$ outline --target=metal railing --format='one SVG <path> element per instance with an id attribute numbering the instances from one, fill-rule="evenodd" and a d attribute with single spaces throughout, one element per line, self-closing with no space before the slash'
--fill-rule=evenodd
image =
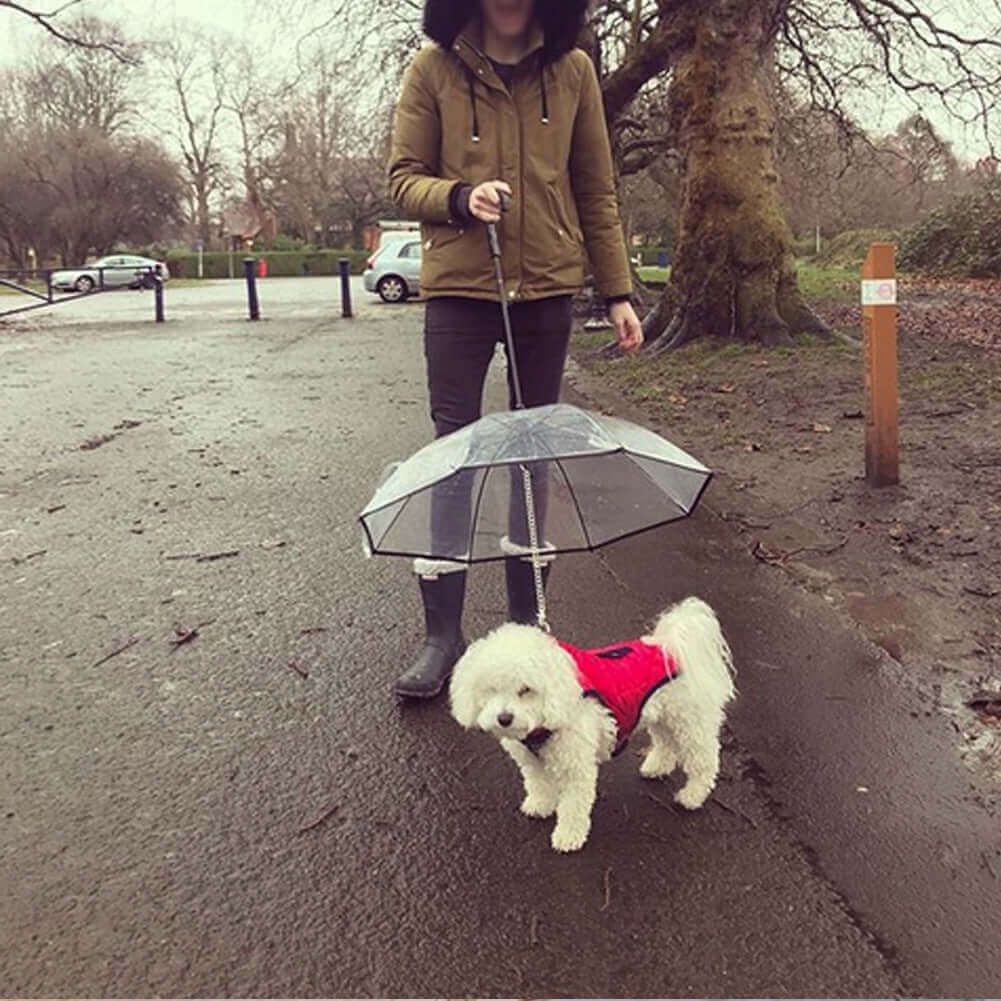
<path id="1" fill-rule="evenodd" d="M 52 306 L 101 293 L 126 289 L 147 288 L 155 291 L 155 311 L 157 322 L 163 322 L 163 290 L 164 276 L 159 265 L 119 265 L 112 266 L 73 268 L 20 269 L 0 270 L 0 286 L 38 301 L 5 309 L 0 299 L 0 317 Z"/>

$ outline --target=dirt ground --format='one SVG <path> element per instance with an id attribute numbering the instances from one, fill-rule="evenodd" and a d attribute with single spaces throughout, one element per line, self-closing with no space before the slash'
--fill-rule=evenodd
<path id="1" fill-rule="evenodd" d="M 595 349 L 608 342 L 607 333 L 579 334 L 575 349 L 578 388 L 610 410 L 628 401 L 637 416 L 686 448 L 716 471 L 717 478 L 705 501 L 740 532 L 749 551 L 844 611 L 901 666 L 900 677 L 926 695 L 927 714 L 944 712 L 952 721 L 977 794 L 994 807 L 1001 801 L 1001 391 L 1001 282 L 952 282 L 911 279 L 902 281 L 899 330 L 901 483 L 896 488 L 872 489 L 864 481 L 864 432 L 861 351 L 849 345 L 806 342 L 793 348 L 768 350 L 746 345 L 696 343 L 661 358 L 602 358 Z M 815 288 L 814 308 L 833 326 L 858 338 L 862 326 L 857 283 L 839 281 Z"/>

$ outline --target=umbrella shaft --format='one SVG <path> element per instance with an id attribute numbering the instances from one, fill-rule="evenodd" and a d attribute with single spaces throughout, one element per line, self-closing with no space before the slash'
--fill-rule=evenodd
<path id="1" fill-rule="evenodd" d="M 493 260 L 505 335 L 508 363 L 511 369 L 512 383 L 514 391 L 516 409 L 523 409 L 524 405 L 511 324 L 509 308 L 506 293 L 501 258 L 499 241 L 495 224 L 491 223 L 487 225 L 487 234 L 490 253 Z"/>

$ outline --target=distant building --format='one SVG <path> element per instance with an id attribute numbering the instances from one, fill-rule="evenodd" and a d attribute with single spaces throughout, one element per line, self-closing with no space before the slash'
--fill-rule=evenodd
<path id="1" fill-rule="evenodd" d="M 420 229 L 420 223 L 412 221 L 385 219 L 365 227 L 363 231 L 364 247 L 366 251 L 375 250 L 379 245 L 382 233 L 389 231 L 416 231 Z"/>
<path id="2" fill-rule="evenodd" d="M 232 203 L 222 212 L 222 233 L 228 246 L 234 250 L 250 249 L 254 242 L 269 243 L 273 240 L 276 232 L 276 220 L 274 214 L 265 210 L 260 206 L 247 199 Z"/>

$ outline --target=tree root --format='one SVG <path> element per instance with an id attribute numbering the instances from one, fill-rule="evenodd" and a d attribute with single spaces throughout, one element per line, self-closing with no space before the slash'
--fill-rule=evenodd
<path id="1" fill-rule="evenodd" d="M 688 320 L 687 315 L 679 311 L 672 320 L 663 334 L 652 342 L 649 347 L 649 352 L 655 356 L 675 349 L 694 339 L 697 335 L 695 325 Z"/>
<path id="2" fill-rule="evenodd" d="M 595 358 L 606 359 L 618 357 L 622 352 L 617 340 L 613 339 L 606 344 L 594 350 L 593 355 Z"/>

